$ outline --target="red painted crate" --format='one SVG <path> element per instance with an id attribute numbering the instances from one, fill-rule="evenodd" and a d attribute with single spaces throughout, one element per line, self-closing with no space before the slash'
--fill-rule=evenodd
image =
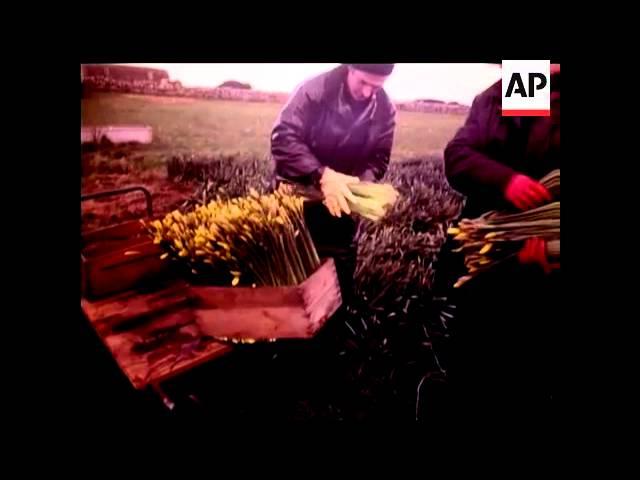
<path id="1" fill-rule="evenodd" d="M 141 288 L 153 281 L 162 279 L 170 271 L 168 263 L 159 259 L 162 252 L 159 246 L 155 245 L 142 224 L 135 220 L 81 234 L 81 293 L 83 297 L 94 300 L 135 288 Z M 118 196 L 134 192 L 142 192 L 146 196 L 148 219 L 153 220 L 153 214 L 151 193 L 145 188 L 140 186 L 132 186 L 116 190 L 99 192 L 82 196 L 81 201 Z"/>

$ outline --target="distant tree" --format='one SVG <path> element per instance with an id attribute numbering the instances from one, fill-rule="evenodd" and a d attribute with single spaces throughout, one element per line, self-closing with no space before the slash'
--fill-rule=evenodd
<path id="1" fill-rule="evenodd" d="M 249 90 L 252 88 L 250 84 L 244 83 L 238 81 L 232 80 L 228 81 L 226 81 L 221 84 L 218 88 L 227 88 L 244 89 Z"/>

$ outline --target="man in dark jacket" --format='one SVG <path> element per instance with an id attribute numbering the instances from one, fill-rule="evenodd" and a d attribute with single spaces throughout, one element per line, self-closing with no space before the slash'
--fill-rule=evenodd
<path id="1" fill-rule="evenodd" d="M 280 113 L 271 136 L 271 150 L 277 178 L 302 184 L 315 186 L 323 193 L 323 204 L 306 204 L 305 217 L 320 256 L 330 256 L 335 258 L 345 301 L 350 297 L 356 258 L 355 242 L 356 222 L 351 216 L 347 200 L 351 195 L 346 184 L 362 181 L 379 181 L 384 175 L 388 167 L 395 129 L 395 109 L 383 88 L 385 81 L 393 70 L 394 64 L 350 64 L 341 66 L 308 80 L 298 87 Z"/>
<path id="2" fill-rule="evenodd" d="M 538 238 L 525 243 L 518 257 L 482 274 L 459 289 L 448 290 L 458 308 L 455 322 L 452 326 L 452 354 L 450 366 L 450 379 L 466 413 L 478 408 L 484 413 L 542 413 L 549 405 L 552 394 L 553 361 L 551 340 L 558 321 L 556 303 L 559 299 L 559 270 L 552 268 L 547 259 L 545 242 Z M 522 211 L 541 205 L 551 200 L 549 192 L 536 180 L 560 166 L 559 66 L 553 65 L 551 80 L 551 117 L 509 117 L 501 115 L 501 82 L 497 83 L 475 98 L 466 122 L 445 149 L 445 169 L 448 180 L 454 188 L 467 197 L 462 218 L 474 218 L 492 209 Z M 439 281 L 450 285 L 465 272 L 462 255 L 452 253 L 453 243 L 447 242 L 438 266 Z"/>
<path id="3" fill-rule="evenodd" d="M 544 187 L 535 180 L 559 166 L 559 71 L 552 76 L 551 85 L 552 117 L 502 117 L 501 112 L 501 82 L 498 82 L 474 99 L 467 121 L 445 148 L 445 167 L 448 180 L 454 188 L 468 197 L 464 215 L 476 216 L 492 209 L 514 208 L 523 210 L 537 206 L 550 199 Z"/>

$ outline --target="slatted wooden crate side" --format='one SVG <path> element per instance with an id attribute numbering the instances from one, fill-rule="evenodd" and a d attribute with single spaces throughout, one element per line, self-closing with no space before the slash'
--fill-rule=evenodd
<path id="1" fill-rule="evenodd" d="M 195 313 L 198 325 L 203 332 L 216 338 L 242 339 L 260 341 L 287 338 L 310 338 L 319 330 L 329 317 L 335 313 L 342 302 L 335 265 L 333 259 L 329 259 L 301 285 L 289 287 L 262 287 L 258 288 L 240 287 L 231 288 L 223 287 L 206 287 L 192 286 L 192 290 L 196 298 Z"/>
<path id="2" fill-rule="evenodd" d="M 147 351 L 141 351 L 139 347 L 151 338 L 149 329 L 139 328 L 122 333 L 108 335 L 104 337 L 104 341 L 122 370 L 135 388 L 142 389 L 150 385 L 158 384 L 209 361 L 213 360 L 231 351 L 232 346 L 215 341 L 205 335 L 193 321 L 193 311 L 184 309 L 177 312 L 161 314 L 152 325 L 156 328 L 173 328 L 167 339 L 154 348 Z M 164 327 L 158 326 L 164 323 Z M 171 322 L 176 325 L 170 326 Z M 180 318 L 183 323 L 179 323 Z"/>
<path id="3" fill-rule="evenodd" d="M 82 233 L 83 242 L 88 245 L 98 242 L 103 242 L 111 240 L 118 241 L 125 241 L 142 237 L 148 238 L 148 235 L 140 221 L 136 220 L 132 220 L 109 226 L 100 228 Z M 160 217 L 155 217 L 150 220 L 158 219 Z"/>
<path id="4" fill-rule="evenodd" d="M 311 338 L 337 310 L 342 302 L 334 261 L 328 258 L 316 272 L 300 285 L 291 287 L 196 287 L 181 281 L 174 281 L 163 288 L 147 293 L 133 290 L 99 300 L 91 301 L 85 298 L 81 301 L 83 310 L 120 367 L 135 388 L 142 388 L 165 380 L 203 363 L 216 358 L 230 351 L 232 347 L 228 344 L 217 342 L 216 338 L 265 340 L 291 338 Z"/>
<path id="5" fill-rule="evenodd" d="M 106 335 L 127 329 L 131 325 L 142 323 L 146 320 L 163 313 L 180 307 L 187 308 L 192 304 L 194 298 L 187 283 L 183 281 L 172 281 L 164 286 L 150 292 L 141 292 L 137 290 L 130 290 L 95 302 L 85 298 L 80 299 L 82 308 L 100 335 Z"/>
<path id="6" fill-rule="evenodd" d="M 82 236 L 83 247 L 81 253 L 81 291 L 84 296 L 94 299 L 121 292 L 140 285 L 147 281 L 156 280 L 169 274 L 169 263 L 160 259 L 162 251 L 145 232 L 143 226 L 137 221 L 132 221 L 87 233 Z"/>
<path id="7" fill-rule="evenodd" d="M 82 258 L 83 265 L 84 295 L 90 298 L 97 298 L 116 293 L 135 287 L 147 281 L 157 280 L 162 274 L 168 272 L 168 262 L 160 259 L 161 252 L 152 242 L 135 245 L 136 254 L 128 255 L 124 250 L 107 254 L 91 259 Z"/>
<path id="8" fill-rule="evenodd" d="M 129 292 L 96 301 L 81 299 L 82 310 L 102 341 L 110 351 L 117 364 L 136 389 L 159 383 L 203 363 L 214 359 L 229 352 L 231 347 L 207 337 L 199 328 L 195 320 L 194 312 L 190 307 L 191 294 L 188 285 L 184 282 L 176 282 L 156 291 L 147 293 Z"/>

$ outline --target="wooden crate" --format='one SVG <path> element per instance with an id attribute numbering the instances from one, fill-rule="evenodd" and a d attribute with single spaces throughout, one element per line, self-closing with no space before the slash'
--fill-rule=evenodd
<path id="1" fill-rule="evenodd" d="M 330 258 L 323 262 L 319 269 L 300 285 L 289 287 L 221 287 L 191 286 L 191 292 L 195 298 L 194 311 L 197 324 L 202 332 L 218 339 L 259 341 L 290 338 L 311 338 L 337 310 L 342 302 L 341 293 L 334 261 Z"/>
<path id="2" fill-rule="evenodd" d="M 158 245 L 154 245 L 152 240 L 145 231 L 139 221 L 130 221 L 121 224 L 87 233 L 82 236 L 81 265 L 81 290 L 84 297 L 91 299 L 96 299 L 134 288 L 140 287 L 153 280 L 158 280 L 169 274 L 169 266 L 167 262 L 160 259 L 162 252 Z"/>
<path id="3" fill-rule="evenodd" d="M 152 292 L 142 293 L 131 291 L 94 301 L 81 299 L 82 310 L 100 338 L 110 351 L 115 361 L 134 387 L 140 389 L 158 384 L 203 363 L 214 359 L 231 351 L 231 346 L 215 341 L 203 333 L 197 324 L 192 305 L 193 297 L 187 284 L 180 281 L 174 281 Z"/>
<path id="4" fill-rule="evenodd" d="M 243 341 L 259 341 L 292 338 L 311 338 L 336 311 L 342 302 L 334 261 L 328 258 L 316 272 L 300 285 L 291 287 L 210 287 L 194 286 L 180 280 L 170 279 L 164 284 L 155 283 L 153 289 L 146 291 L 133 289 L 101 299 L 81 298 L 82 310 L 117 363 L 135 388 L 141 389 L 161 382 L 231 351 L 232 345 L 218 340 Z"/>

